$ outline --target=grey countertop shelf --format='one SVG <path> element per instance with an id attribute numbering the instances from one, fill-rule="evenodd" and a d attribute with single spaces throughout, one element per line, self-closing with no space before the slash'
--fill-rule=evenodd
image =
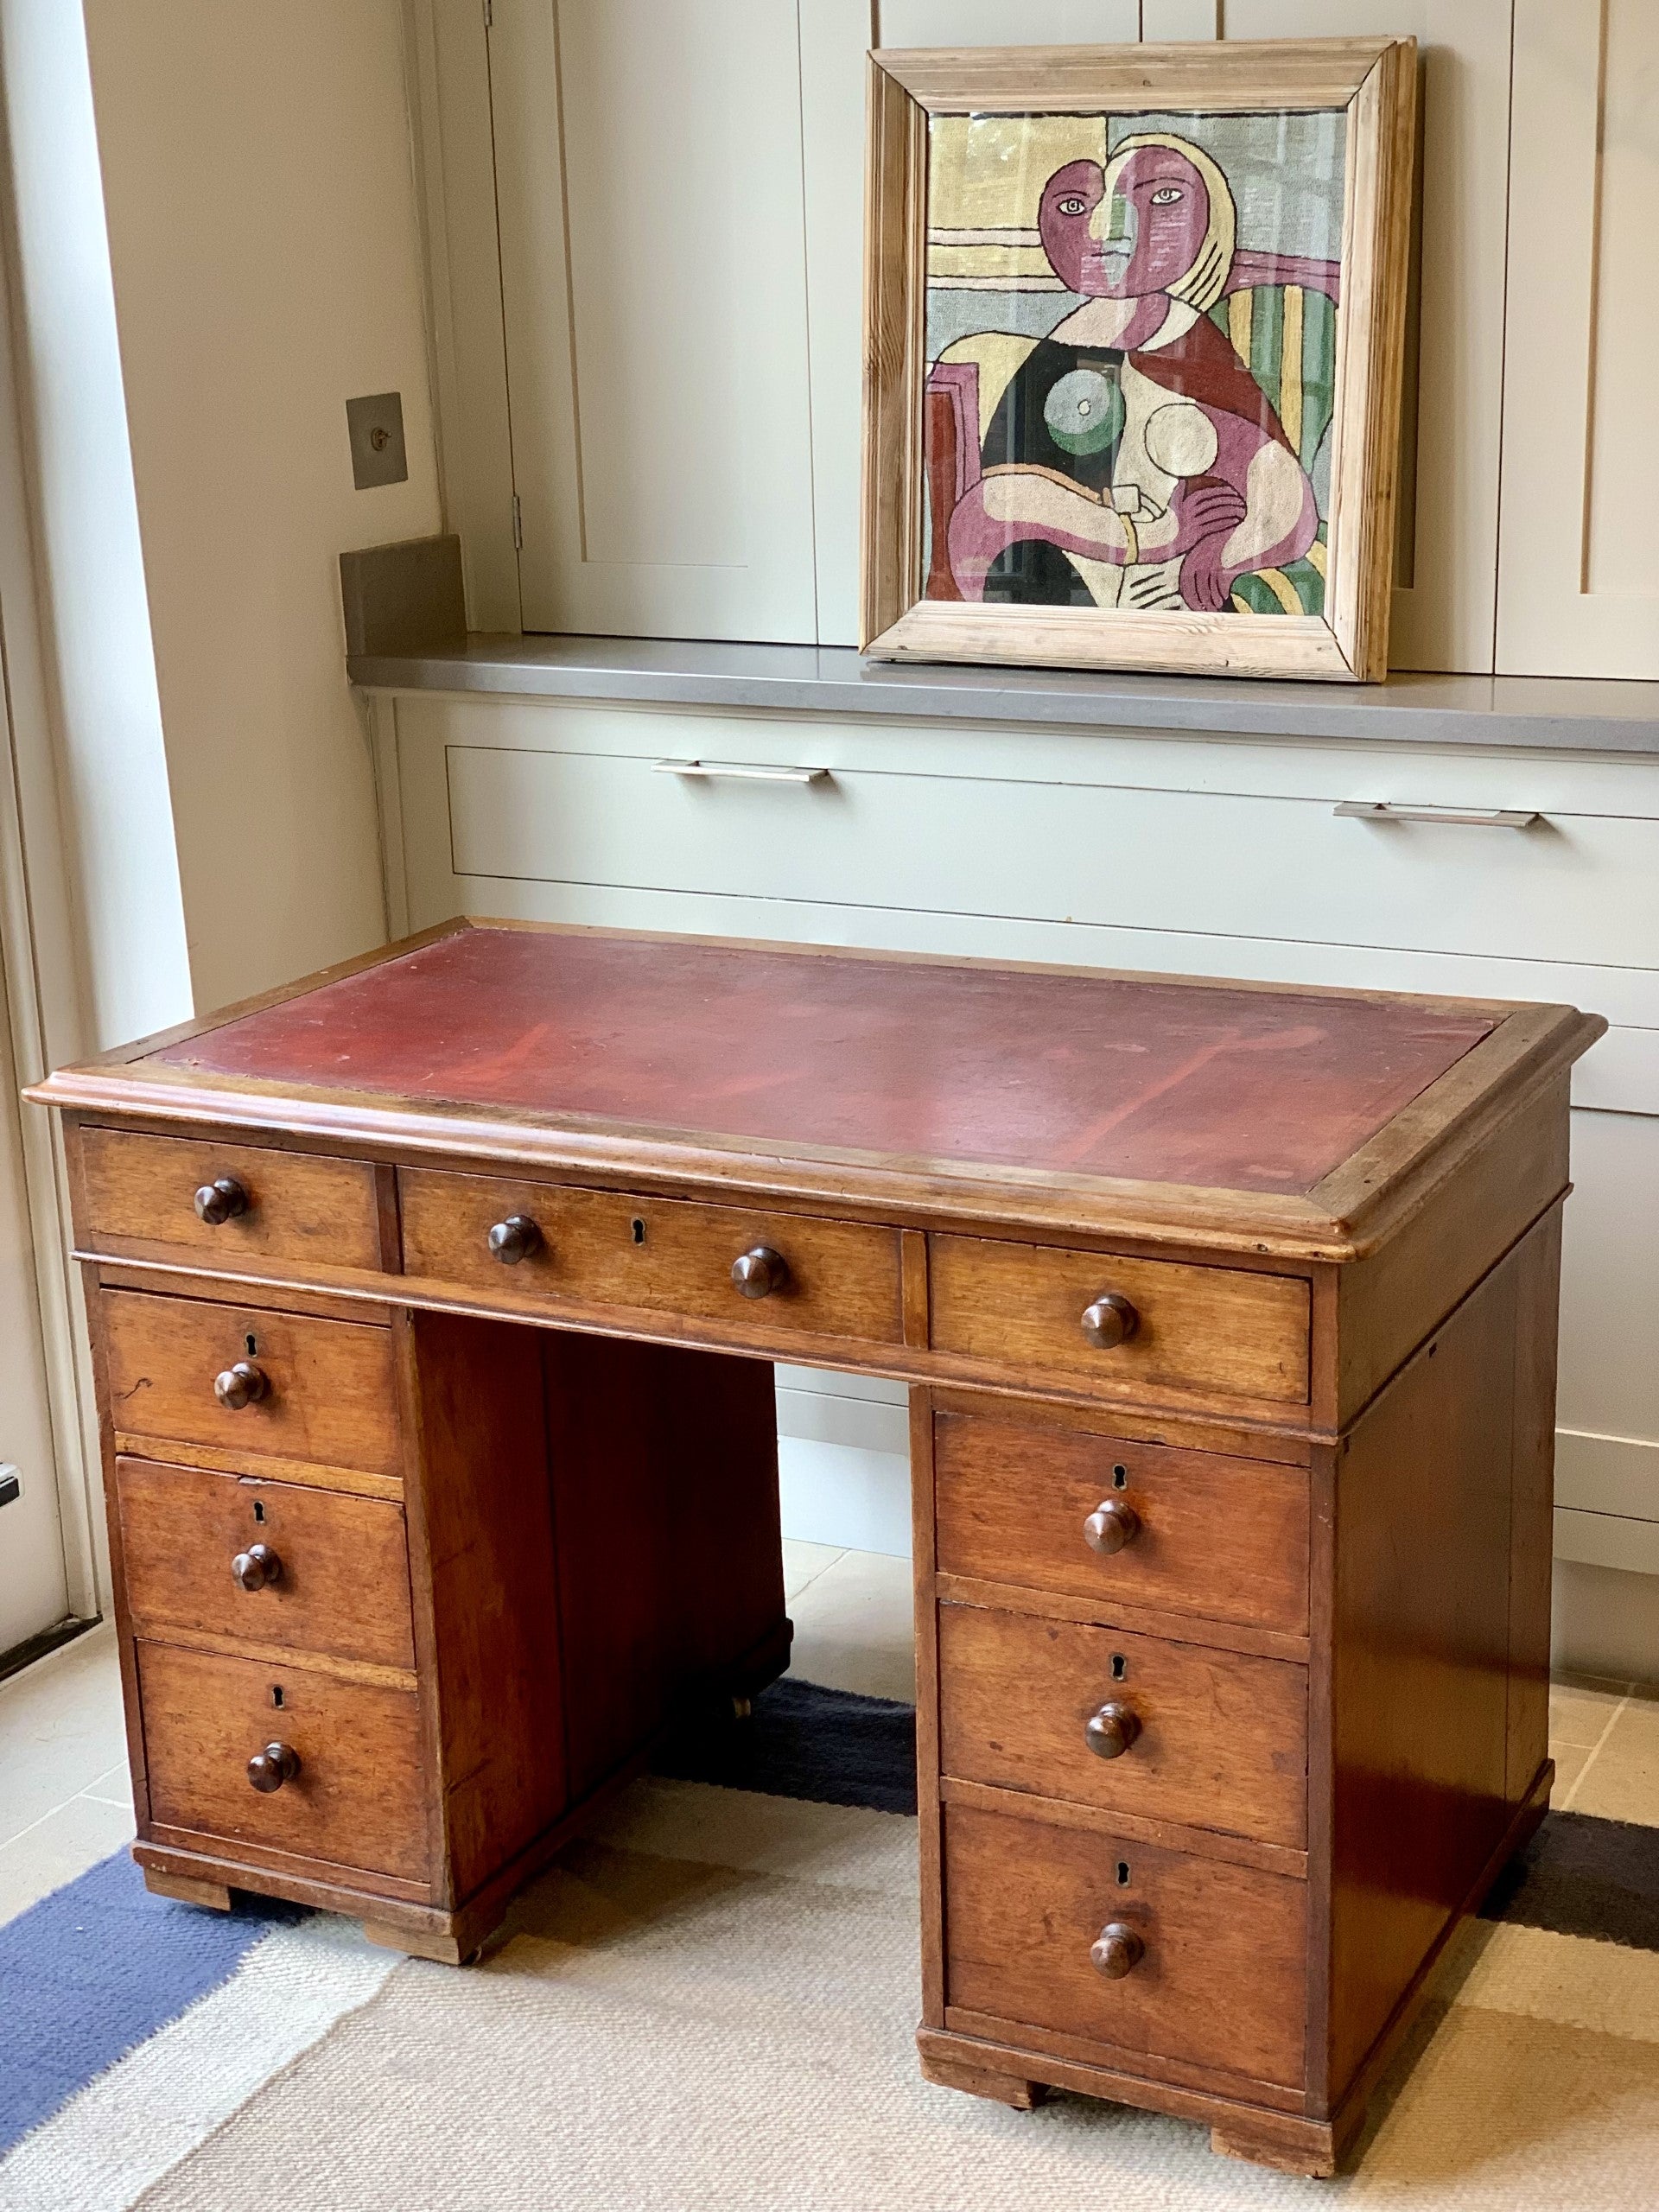
<path id="1" fill-rule="evenodd" d="M 1397 673 L 1382 684 L 1350 687 L 1197 677 L 881 663 L 845 648 L 589 637 L 475 634 L 430 651 L 351 654 L 346 664 L 351 681 L 365 689 L 690 706 L 859 716 L 1315 739 L 1344 739 L 1659 755 L 1659 683 Z"/>

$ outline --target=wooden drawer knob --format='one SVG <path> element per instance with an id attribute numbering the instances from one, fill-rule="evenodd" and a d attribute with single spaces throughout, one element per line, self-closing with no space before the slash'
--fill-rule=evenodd
<path id="1" fill-rule="evenodd" d="M 1114 1498 L 1105 1500 L 1086 1518 L 1084 1526 L 1084 1541 L 1091 1549 L 1101 1554 L 1116 1554 L 1135 1541 L 1142 1526 L 1138 1514 L 1128 1502 Z"/>
<path id="2" fill-rule="evenodd" d="M 251 1202 L 245 1186 L 235 1178 L 226 1175 L 198 1188 L 194 1195 L 194 1209 L 200 1219 L 209 1225 L 219 1225 L 249 1211 Z"/>
<path id="3" fill-rule="evenodd" d="M 524 1214 L 515 1214 L 492 1226 L 488 1235 L 488 1248 L 493 1255 L 504 1264 L 515 1265 L 542 1250 L 544 1240 L 539 1227 L 533 1218 Z"/>
<path id="4" fill-rule="evenodd" d="M 280 1742 L 270 1742 L 248 1761 L 247 1774 L 251 1787 L 262 1794 L 272 1794 L 296 1777 L 300 1770 L 300 1762 L 297 1753 L 289 1746 Z"/>
<path id="5" fill-rule="evenodd" d="M 270 1546 L 260 1542 L 233 1556 L 231 1568 L 234 1580 L 244 1591 L 256 1592 L 278 1581 L 283 1574 L 280 1556 Z"/>
<path id="6" fill-rule="evenodd" d="M 1141 1732 L 1141 1723 L 1132 1707 L 1119 1701 L 1109 1701 L 1089 1718 L 1085 1726 L 1085 1739 L 1090 1751 L 1102 1758 L 1115 1758 L 1128 1751 Z"/>
<path id="7" fill-rule="evenodd" d="M 264 1370 L 250 1361 L 243 1360 L 217 1376 L 213 1385 L 214 1394 L 219 1404 L 227 1410 L 236 1411 L 267 1398 L 270 1392 L 270 1379 Z"/>
<path id="8" fill-rule="evenodd" d="M 1135 1308 L 1127 1298 L 1109 1291 L 1098 1297 L 1084 1309 L 1079 1319 L 1082 1331 L 1088 1341 L 1097 1349 L 1110 1349 L 1122 1345 L 1135 1335 L 1140 1320 Z"/>
<path id="9" fill-rule="evenodd" d="M 1126 1923 L 1113 1922 L 1103 1927 L 1090 1947 L 1090 1960 L 1096 1971 L 1108 1979 L 1122 1979 L 1133 1970 L 1145 1955 L 1145 1942 L 1139 1934 Z"/>
<path id="10" fill-rule="evenodd" d="M 743 1254 L 732 1264 L 731 1280 L 741 1294 L 749 1299 L 761 1299 L 781 1288 L 789 1277 L 788 1265 L 781 1255 L 770 1247 L 759 1246 Z"/>

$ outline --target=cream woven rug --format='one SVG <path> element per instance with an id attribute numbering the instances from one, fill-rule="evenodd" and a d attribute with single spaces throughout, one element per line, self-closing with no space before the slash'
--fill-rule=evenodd
<path id="1" fill-rule="evenodd" d="M 1479 1925 L 1463 1941 L 1443 2003 L 1416 2039 L 1414 2066 L 1397 2069 L 1357 2169 L 1333 2183 L 1301 2181 L 1213 2158 L 1200 2128 L 1067 2096 L 1023 2115 L 924 2083 L 911 2042 L 918 2007 L 913 1820 L 657 1778 L 639 1784 L 596 1836 L 577 1846 L 518 1903 L 499 1947 L 470 1971 L 406 1961 L 137 2200 L 150 2212 L 1104 2212 L 1374 2203 L 1408 2211 L 1652 2212 L 1659 2206 L 1659 1954 L 1519 1927 Z M 128 2103 L 126 2122 L 140 2131 L 158 2117 Z"/>

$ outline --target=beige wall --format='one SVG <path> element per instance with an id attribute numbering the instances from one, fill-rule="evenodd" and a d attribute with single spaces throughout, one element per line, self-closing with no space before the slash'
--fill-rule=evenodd
<path id="1" fill-rule="evenodd" d="M 425 533 L 440 526 L 398 0 L 86 0 L 86 22 L 136 486 L 195 1007 L 203 1011 L 376 944 L 385 934 L 370 757 L 344 675 L 336 563 L 341 549 Z M 346 399 L 395 388 L 403 393 L 410 471 L 406 485 L 355 492 L 346 440 Z"/>

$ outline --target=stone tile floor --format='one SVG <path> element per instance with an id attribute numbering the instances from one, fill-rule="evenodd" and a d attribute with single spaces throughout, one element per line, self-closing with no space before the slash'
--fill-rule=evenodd
<path id="1" fill-rule="evenodd" d="M 86 1635 L 0 1686 L 0 1921 L 11 1917 L 130 1839 L 133 1831 L 113 1631 L 107 1625 Z M 883 1697 L 908 1700 L 914 1694 L 910 1562 L 878 1554 L 791 1541 L 785 1545 L 785 1589 L 796 1630 L 792 1672 L 810 1681 Z M 1659 1690 L 1628 1682 L 1573 1677 L 1558 1681 L 1552 1691 L 1550 1737 L 1559 1774 L 1554 1800 L 1556 1808 L 1659 1825 Z"/>

